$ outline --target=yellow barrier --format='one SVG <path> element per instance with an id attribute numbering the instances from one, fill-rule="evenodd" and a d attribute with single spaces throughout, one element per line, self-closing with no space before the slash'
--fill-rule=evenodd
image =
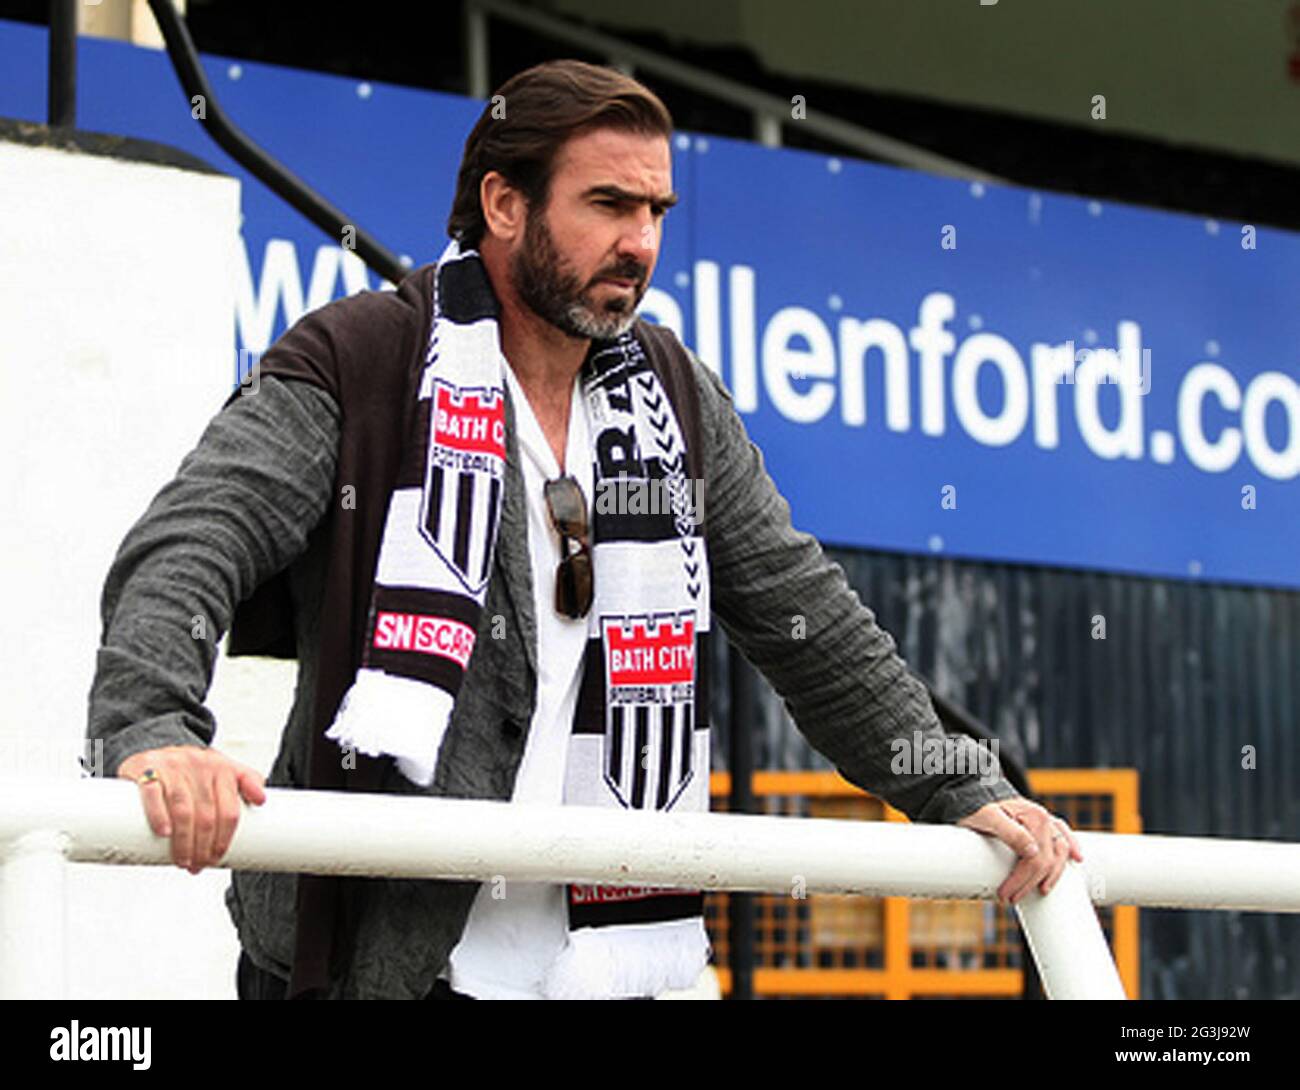
<path id="1" fill-rule="evenodd" d="M 875 996 L 888 999 L 982 997 L 1017 998 L 1023 993 L 1023 966 L 1029 960 L 1011 909 L 980 901 L 925 901 L 901 897 L 871 898 L 849 895 L 811 894 L 756 894 L 754 994 L 758 995 L 816 997 Z M 1030 770 L 1030 787 L 1043 804 L 1078 830 L 1141 833 L 1137 771 L 1132 769 Z M 754 789 L 757 813 L 801 817 L 908 821 L 904 814 L 846 781 L 836 771 L 755 772 Z M 1137 906 L 1098 909 L 1129 999 L 1139 998 L 1139 946 Z M 729 991 L 727 893 L 706 894 L 706 919 L 715 951 L 719 981 L 724 994 Z M 725 811 L 730 788 L 730 774 L 716 771 L 711 778 L 712 810 Z"/>

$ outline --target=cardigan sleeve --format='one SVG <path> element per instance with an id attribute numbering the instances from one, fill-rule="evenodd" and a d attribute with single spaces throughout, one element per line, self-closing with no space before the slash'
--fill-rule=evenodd
<path id="1" fill-rule="evenodd" d="M 120 762 L 135 752 L 171 745 L 211 745 L 216 725 L 204 702 L 211 682 L 219 640 L 228 627 L 236 605 L 264 580 L 286 567 L 305 550 L 308 536 L 331 499 L 340 428 L 338 408 L 328 393 L 313 384 L 261 376 L 259 384 L 232 400 L 211 420 L 198 443 L 124 538 L 108 573 L 101 598 L 102 635 L 89 700 L 87 739 L 103 741 L 103 775 L 115 775 Z"/>
<path id="2" fill-rule="evenodd" d="M 948 739 L 922 682 L 907 670 L 892 638 L 849 585 L 842 568 L 828 558 L 815 538 L 792 527 L 790 508 L 767 473 L 762 454 L 749 438 L 725 387 L 711 369 L 695 359 L 706 457 L 706 535 L 714 612 L 735 645 L 771 681 L 801 732 L 848 780 L 895 806 L 916 822 L 954 822 L 990 802 L 1018 795 L 998 767 L 985 783 L 975 771 L 950 775 L 903 768 L 895 759 L 919 731 L 922 743 Z M 972 740 L 954 736 L 949 744 L 963 747 L 973 758 Z"/>

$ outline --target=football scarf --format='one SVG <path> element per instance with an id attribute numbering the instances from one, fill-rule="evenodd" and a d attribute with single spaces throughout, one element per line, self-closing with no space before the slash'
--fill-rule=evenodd
<path id="1" fill-rule="evenodd" d="M 697 519 L 698 489 L 686 476 L 685 438 L 669 398 L 633 331 L 612 340 L 593 342 L 579 378 L 590 423 L 595 497 L 589 497 L 594 594 L 580 688 L 569 744 L 563 798 L 566 804 L 627 809 L 708 810 L 709 746 L 705 658 L 710 613 L 708 563 Z M 404 776 L 424 787 L 433 781 L 440 749 L 476 638 L 492 567 L 505 483 L 506 449 L 504 359 L 500 349 L 496 299 L 478 254 L 451 242 L 433 276 L 432 327 L 403 463 L 421 465 L 420 486 L 399 484 L 391 494 L 378 556 L 362 663 L 325 737 L 369 756 L 392 756 Z M 649 995 L 693 985 L 710 953 L 699 890 L 566 884 L 569 939 L 542 986 L 550 998 L 608 998 Z"/>

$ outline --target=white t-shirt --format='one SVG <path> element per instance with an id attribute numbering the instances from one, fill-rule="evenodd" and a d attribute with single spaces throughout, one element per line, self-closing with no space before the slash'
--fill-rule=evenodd
<path id="1" fill-rule="evenodd" d="M 538 679 L 537 700 L 511 801 L 542 805 L 561 805 L 567 753 L 587 639 L 588 619 L 570 620 L 554 610 L 556 569 L 563 556 L 560 539 L 550 522 L 544 497 L 544 482 L 562 475 L 552 450 L 512 369 L 504 368 L 515 413 L 528 511 L 528 532 L 538 632 Z M 450 955 L 449 971 L 442 973 L 454 989 L 480 998 L 541 999 L 541 980 L 567 942 L 568 924 L 562 884 L 507 880 L 500 889 L 504 897 L 493 898 L 495 883 L 486 880 L 478 892 L 461 939 Z M 589 518 L 593 484 L 588 421 L 579 379 L 575 376 L 567 439 L 565 471 L 578 479 L 587 500 Z"/>

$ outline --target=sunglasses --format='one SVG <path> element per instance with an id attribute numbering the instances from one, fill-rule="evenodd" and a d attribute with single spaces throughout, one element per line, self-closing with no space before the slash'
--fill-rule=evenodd
<path id="1" fill-rule="evenodd" d="M 576 479 L 568 475 L 545 482 L 544 493 L 550 519 L 560 536 L 564 556 L 557 568 L 555 607 L 557 612 L 572 619 L 584 617 L 590 610 L 593 598 L 593 573 L 586 499 Z M 578 545 L 575 552 L 570 552 L 570 541 Z"/>

